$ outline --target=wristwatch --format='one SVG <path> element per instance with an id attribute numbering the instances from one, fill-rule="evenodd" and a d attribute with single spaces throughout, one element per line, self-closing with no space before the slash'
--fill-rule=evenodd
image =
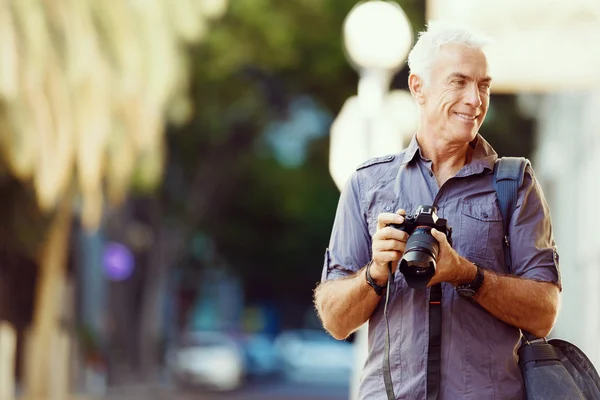
<path id="1" fill-rule="evenodd" d="M 484 269 L 476 263 L 472 263 L 477 267 L 477 273 L 475 278 L 472 282 L 464 284 L 460 284 L 455 287 L 455 289 L 458 293 L 460 295 L 464 297 L 473 297 L 481 287 L 484 281 Z"/>
<path id="2" fill-rule="evenodd" d="M 365 274 L 367 283 L 372 287 L 377 295 L 382 296 L 384 292 L 385 292 L 387 287 L 384 285 L 380 285 L 376 284 L 370 274 L 370 268 L 373 262 L 372 259 L 366 266 L 366 272 Z"/>

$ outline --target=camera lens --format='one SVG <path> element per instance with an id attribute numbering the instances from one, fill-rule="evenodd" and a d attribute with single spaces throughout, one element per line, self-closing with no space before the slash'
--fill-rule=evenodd
<path id="1" fill-rule="evenodd" d="M 438 241 L 430 234 L 431 228 L 426 226 L 421 227 L 417 227 L 406 243 L 405 251 L 400 263 L 400 270 L 403 274 L 407 282 L 408 286 L 414 289 L 425 288 L 435 273 L 436 265 L 436 261 L 439 249 Z"/>

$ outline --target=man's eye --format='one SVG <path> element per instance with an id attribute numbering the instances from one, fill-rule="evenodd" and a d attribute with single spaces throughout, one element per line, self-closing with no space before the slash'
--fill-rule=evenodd
<path id="1" fill-rule="evenodd" d="M 490 85 L 488 84 L 482 84 L 478 87 L 480 87 L 480 89 L 484 90 L 488 90 L 490 89 Z"/>
<path id="2" fill-rule="evenodd" d="M 463 86 L 467 83 L 466 82 L 465 80 L 454 80 L 453 83 L 454 84 L 458 86 Z"/>

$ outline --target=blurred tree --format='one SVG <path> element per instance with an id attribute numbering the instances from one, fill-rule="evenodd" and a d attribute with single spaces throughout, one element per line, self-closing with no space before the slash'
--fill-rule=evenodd
<path id="1" fill-rule="evenodd" d="M 291 301 L 290 306 L 310 306 L 310 289 L 318 278 L 319 261 L 326 243 L 338 194 L 329 176 L 327 165 L 327 125 L 321 126 L 318 137 L 309 142 L 308 155 L 301 165 L 291 167 L 280 163 L 266 138 L 269 124 L 290 121 L 290 104 L 299 97 L 308 96 L 331 117 L 356 89 L 356 74 L 347 64 L 340 42 L 341 27 L 346 14 L 356 3 L 352 0 L 318 0 L 278 2 L 273 0 L 238 0 L 232 4 L 224 18 L 208 34 L 203 44 L 194 50 L 193 95 L 196 113 L 191 123 L 181 129 L 173 129 L 168 137 L 169 159 L 163 201 L 176 218 L 189 223 L 185 236 L 191 238 L 198 228 L 212 236 L 221 255 L 243 273 L 248 300 L 275 300 L 295 286 L 299 301 Z M 299 273 L 301 277 L 291 283 L 289 278 Z"/>
<path id="2" fill-rule="evenodd" d="M 2 186 L 12 196 L 4 202 L 13 206 L 1 230 L 3 243 L 34 258 L 40 265 L 29 362 L 26 375 L 26 393 L 33 398 L 42 398 L 46 392 L 45 383 L 49 365 L 48 350 L 58 325 L 57 316 L 65 270 L 67 245 L 74 205 L 85 227 L 93 229 L 99 225 L 106 197 L 113 205 L 122 202 L 131 184 L 140 189 L 154 188 L 162 176 L 164 148 L 163 121 L 166 115 L 171 121 L 182 123 L 187 117 L 190 109 L 184 90 L 187 86 L 185 46 L 197 42 L 205 33 L 208 20 L 220 16 L 225 10 L 226 0 L 165 0 L 148 2 L 126 1 L 65 0 L 52 2 L 40 0 L 1 0 L 0 6 L 0 145 Z"/>

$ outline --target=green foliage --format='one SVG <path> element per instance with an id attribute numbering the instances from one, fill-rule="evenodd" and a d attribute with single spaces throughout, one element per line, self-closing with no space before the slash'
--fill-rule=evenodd
<path id="1" fill-rule="evenodd" d="M 235 0 L 222 20 L 212 26 L 202 46 L 191 50 L 194 71 L 193 82 L 195 116 L 193 121 L 182 129 L 172 130 L 169 136 L 169 165 L 166 177 L 164 199 L 176 216 L 213 236 L 219 253 L 240 271 L 245 280 L 246 293 L 250 300 L 269 298 L 275 300 L 292 295 L 308 307 L 311 300 L 311 291 L 318 280 L 339 194 L 328 173 L 328 137 L 313 142 L 305 164 L 295 170 L 279 165 L 269 150 L 259 144 L 268 121 L 286 119 L 288 100 L 300 95 L 310 95 L 334 116 L 347 97 L 356 92 L 357 76 L 345 60 L 340 36 L 343 19 L 356 2 L 348 0 L 299 0 L 284 2 L 272 0 Z"/>
<path id="2" fill-rule="evenodd" d="M 38 206 L 34 189 L 27 183 L 22 183 L 11 177 L 0 179 L 0 213 L 0 241 L 2 248 L 7 249 L 28 258 L 35 259 L 39 252 L 48 234 L 48 229 L 55 212 L 47 213 L 41 212 Z"/>
<path id="3" fill-rule="evenodd" d="M 267 297 L 272 298 L 291 296 L 301 302 L 310 299 L 310 291 L 319 279 L 324 250 L 327 245 L 339 194 L 327 172 L 327 142 L 323 140 L 315 143 L 306 165 L 297 169 L 284 169 L 271 158 L 254 160 L 251 170 L 240 179 L 236 195 L 229 197 L 223 205 L 223 215 L 219 217 L 214 216 L 209 219 L 207 226 L 231 262 L 240 268 L 247 284 L 249 298 Z M 230 216 L 224 223 L 222 216 Z"/>

